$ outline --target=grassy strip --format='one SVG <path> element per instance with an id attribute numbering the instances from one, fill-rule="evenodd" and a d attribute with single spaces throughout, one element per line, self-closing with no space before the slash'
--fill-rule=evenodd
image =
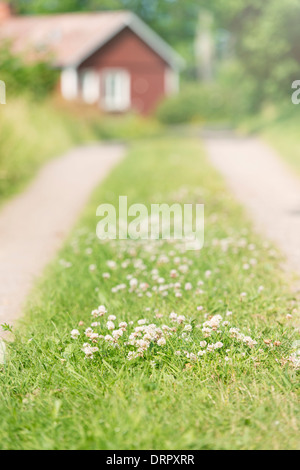
<path id="1" fill-rule="evenodd" d="M 56 261 L 49 268 L 31 301 L 23 330 L 16 333 L 16 339 L 10 346 L 9 360 L 0 373 L 0 447 L 4 449 L 143 449 L 292 449 L 298 446 L 297 423 L 298 408 L 296 370 L 289 358 L 295 338 L 295 301 L 283 281 L 278 265 L 278 257 L 273 249 L 254 235 L 241 210 L 226 191 L 220 178 L 207 163 L 199 142 L 181 138 L 168 138 L 135 143 L 128 156 L 94 195 L 78 227 Z M 96 237 L 96 207 L 103 202 L 118 204 L 118 195 L 128 195 L 129 203 L 204 202 L 206 214 L 206 242 L 202 252 L 184 251 L 179 243 L 99 242 Z M 119 349 L 101 339 L 92 345 L 100 348 L 93 359 L 87 359 L 81 350 L 83 342 L 90 342 L 83 333 L 92 321 L 99 321 L 102 326 L 93 328 L 104 335 L 112 334 L 105 326 L 109 315 L 116 315 L 115 325 L 124 320 L 131 330 L 139 318 L 154 323 L 165 332 L 166 346 L 152 342 L 142 358 L 127 360 L 128 351 L 136 351 L 135 346 L 126 346 L 127 331 L 119 340 Z M 214 315 L 222 315 L 222 325 L 205 338 L 201 327 Z M 230 327 L 238 327 L 240 332 L 258 342 L 252 348 L 229 333 Z M 90 312 L 103 303 L 109 312 L 104 316 L 93 320 Z M 200 341 L 211 343 L 222 342 L 224 346 L 211 352 Z M 171 311 L 186 317 L 182 324 L 170 319 Z M 78 340 L 71 339 L 70 332 L 74 327 L 81 332 Z M 171 336 L 163 328 L 163 324 L 176 329 Z M 199 350 L 207 352 L 195 358 Z M 229 326 L 223 324 L 223 320 L 231 322 Z"/>

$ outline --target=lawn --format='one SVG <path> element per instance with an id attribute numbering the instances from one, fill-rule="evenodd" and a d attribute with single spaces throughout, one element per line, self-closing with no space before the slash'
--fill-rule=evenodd
<path id="1" fill-rule="evenodd" d="M 279 267 L 281 259 L 273 247 L 255 235 L 242 210 L 227 191 L 220 176 L 208 165 L 200 141 L 173 136 L 136 142 L 131 145 L 128 156 L 94 194 L 79 223 L 57 258 L 49 267 L 31 297 L 23 325 L 15 330 L 15 340 L 9 345 L 7 360 L 0 373 L 0 449 L 296 449 L 299 445 L 297 421 L 299 416 L 297 373 L 297 301 Z M 186 251 L 180 242 L 119 241 L 101 242 L 96 238 L 96 207 L 103 202 L 118 205 L 118 195 L 127 195 L 130 203 L 205 203 L 205 247 L 200 251 Z"/>

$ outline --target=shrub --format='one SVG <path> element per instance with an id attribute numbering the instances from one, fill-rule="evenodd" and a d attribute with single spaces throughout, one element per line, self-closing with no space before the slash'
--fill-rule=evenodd
<path id="1" fill-rule="evenodd" d="M 200 83 L 196 83 L 185 88 L 179 95 L 168 98 L 161 103 L 157 110 L 157 118 L 162 122 L 168 124 L 176 124 L 194 121 L 223 121 L 227 119 L 230 114 L 229 111 L 229 101 L 227 96 L 218 84 L 210 84 L 204 85 Z"/>
<path id="2" fill-rule="evenodd" d="M 30 95 L 37 99 L 45 98 L 54 88 L 57 82 L 58 76 L 58 72 L 52 69 L 49 64 L 45 61 L 34 63 L 25 63 L 21 57 L 11 54 L 8 46 L 0 47 L 1 80 L 6 82 L 8 93 L 15 96 L 25 93 Z"/>

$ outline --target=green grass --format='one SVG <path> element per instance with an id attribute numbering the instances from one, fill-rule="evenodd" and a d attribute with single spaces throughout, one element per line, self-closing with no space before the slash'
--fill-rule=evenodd
<path id="1" fill-rule="evenodd" d="M 31 298 L 23 326 L 15 331 L 15 340 L 10 344 L 7 362 L 0 372 L 0 449 L 296 449 L 299 445 L 298 432 L 299 404 L 297 392 L 297 373 L 291 363 L 283 359 L 291 355 L 296 337 L 295 329 L 297 300 L 290 291 L 279 268 L 280 259 L 273 248 L 255 236 L 241 209 L 232 199 L 224 187 L 222 180 L 208 164 L 198 140 L 171 137 L 134 143 L 128 156 L 95 193 L 80 222 L 59 256 L 48 269 Z M 119 195 L 128 195 L 129 203 L 180 202 L 203 202 L 205 206 L 205 247 L 199 252 L 183 250 L 181 243 L 100 242 L 96 237 L 96 207 L 103 202 L 117 204 Z M 164 346 L 153 344 L 143 357 L 128 361 L 127 354 L 134 347 L 124 345 L 124 336 L 120 340 L 120 350 L 100 340 L 93 360 L 85 359 L 81 350 L 85 328 L 91 324 L 91 311 L 100 304 L 105 304 L 109 314 L 117 317 L 116 324 L 145 318 L 158 325 L 176 325 L 177 329 Z M 217 313 L 258 342 L 253 348 L 232 339 L 224 325 L 224 333 L 213 333 L 208 342 L 223 341 L 224 347 L 201 357 L 196 361 L 187 358 L 183 351 L 199 352 L 203 333 L 196 326 Z M 193 284 L 191 290 L 180 289 L 183 297 L 175 297 L 174 288 L 169 286 L 167 296 L 151 287 L 177 282 Z M 129 292 L 127 275 L 149 283 L 152 297 L 139 290 Z M 193 329 L 182 339 L 182 326 L 170 322 L 169 315 L 173 311 L 184 316 Z M 77 327 L 82 334 L 78 340 L 71 340 L 70 331 Z M 126 283 L 126 289 L 112 293 L 112 287 Z M 263 340 L 280 341 L 282 345 L 270 347 Z M 177 269 L 178 279 L 169 278 L 171 269 Z M 105 321 L 101 320 L 100 332 L 106 335 Z M 115 269 L 106 264 L 110 259 L 116 262 Z M 111 275 L 106 280 L 102 276 L 106 271 Z M 158 277 L 166 278 L 161 285 Z M 204 285 L 196 286 L 201 279 Z M 292 313 L 292 320 L 285 316 Z"/>

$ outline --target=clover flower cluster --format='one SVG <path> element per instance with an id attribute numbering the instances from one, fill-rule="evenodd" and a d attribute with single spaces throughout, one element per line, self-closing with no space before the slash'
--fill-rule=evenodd
<path id="1" fill-rule="evenodd" d="M 258 343 L 249 336 L 246 336 L 236 328 L 229 328 L 229 321 L 224 321 L 221 315 L 210 316 L 207 320 L 195 326 L 184 316 L 171 311 L 168 317 L 169 325 L 162 322 L 159 326 L 146 318 L 141 318 L 135 322 L 131 321 L 127 322 L 123 321 L 117 322 L 116 315 L 108 315 L 106 319 L 107 309 L 102 305 L 90 313 L 93 320 L 90 326 L 81 332 L 77 329 L 71 330 L 71 338 L 75 340 L 82 336 L 86 339 L 81 348 L 84 353 L 86 359 L 93 359 L 95 354 L 99 352 L 101 357 L 101 351 L 105 345 L 112 348 L 126 350 L 126 356 L 128 360 L 146 357 L 146 352 L 152 351 L 147 357 L 153 358 L 159 348 L 167 347 L 170 339 L 172 355 L 184 357 L 190 361 L 195 361 L 207 354 L 223 349 L 226 341 L 227 346 L 226 352 L 230 352 L 230 347 L 236 340 L 252 348 Z M 164 319 L 164 314 L 156 314 L 155 319 Z M 208 342 L 205 340 L 211 337 L 217 340 Z M 85 322 L 80 321 L 78 326 L 83 327 Z M 185 349 L 188 343 L 189 350 Z M 174 353 L 174 345 L 177 345 Z"/>
<path id="2" fill-rule="evenodd" d="M 106 306 L 101 305 L 91 313 L 92 319 L 90 323 L 81 321 L 78 328 L 71 332 L 72 338 L 78 341 L 85 357 L 89 359 L 99 357 L 109 349 L 114 349 L 130 361 L 146 359 L 154 364 L 158 356 L 167 352 L 168 356 L 174 355 L 186 362 L 193 362 L 208 358 L 231 363 L 239 354 L 243 357 L 254 350 L 252 357 L 256 362 L 256 356 L 269 349 L 280 346 L 281 340 L 264 339 L 260 336 L 253 340 L 250 330 L 245 334 L 231 323 L 238 313 L 241 304 L 243 311 L 259 296 L 269 295 L 254 274 L 258 266 L 259 248 L 248 240 L 246 231 L 243 236 L 231 234 L 225 238 L 215 238 L 206 242 L 206 247 L 218 255 L 217 261 L 212 267 L 199 263 L 194 253 L 187 251 L 184 244 L 175 240 L 156 240 L 154 244 L 149 240 L 116 240 L 102 241 L 100 245 L 109 244 L 112 259 L 108 259 L 100 265 L 94 258 L 88 265 L 88 275 L 92 277 L 95 292 L 99 292 L 103 288 L 119 301 L 131 298 L 136 306 L 140 304 L 145 311 L 137 322 L 128 314 L 125 321 L 107 312 Z M 236 256 L 236 262 L 241 272 L 245 272 L 243 289 L 234 291 L 231 296 L 223 282 L 223 266 L 225 266 L 229 255 Z M 92 256 L 96 237 L 87 229 L 78 231 L 78 238 L 72 242 L 73 251 L 78 253 L 83 249 L 87 256 Z M 299 357 L 295 354 L 287 358 L 282 358 L 297 368 L 299 364 Z M 213 213 L 209 218 L 210 224 L 216 224 L 219 216 Z M 267 243 L 264 247 L 272 258 L 275 254 Z M 61 260 L 61 268 L 71 268 L 67 261 Z M 209 308 L 222 314 L 209 314 Z M 286 319 L 291 321 L 292 315 L 287 312 Z M 256 348 L 258 339 L 263 349 Z M 166 314 L 168 303 L 172 305 Z M 170 312 L 173 307 L 177 312 Z"/>

